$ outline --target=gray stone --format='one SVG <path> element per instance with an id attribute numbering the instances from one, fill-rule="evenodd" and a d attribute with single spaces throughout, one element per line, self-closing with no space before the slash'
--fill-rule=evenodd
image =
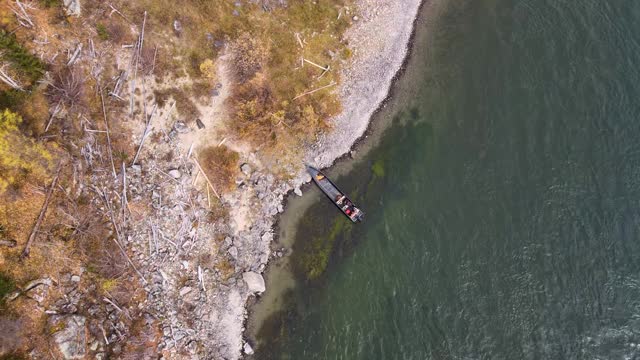
<path id="1" fill-rule="evenodd" d="M 243 349 L 245 354 L 250 355 L 254 354 L 254 350 L 252 348 L 249 343 L 245 343 Z"/>
<path id="2" fill-rule="evenodd" d="M 181 297 L 186 295 L 190 293 L 193 289 L 190 287 L 183 287 L 180 291 L 179 293 Z"/>
<path id="3" fill-rule="evenodd" d="M 240 168 L 243 174 L 250 176 L 252 170 L 250 165 L 246 163 L 243 163 Z"/>
<path id="4" fill-rule="evenodd" d="M 71 281 L 76 283 L 80 282 L 80 276 L 76 275 L 72 275 L 74 276 L 71 276 Z"/>
<path id="5" fill-rule="evenodd" d="M 81 7 L 80 0 L 63 0 L 63 4 L 67 15 L 72 16 L 79 16 L 81 13 Z"/>
<path id="6" fill-rule="evenodd" d="M 294 188 L 294 193 L 298 196 L 302 196 L 302 192 L 300 188 L 296 188 L 295 190 Z"/>
<path id="7" fill-rule="evenodd" d="M 190 129 L 185 123 L 181 122 L 176 122 L 174 126 L 174 130 L 177 132 L 182 134 L 190 132 Z"/>
<path id="8" fill-rule="evenodd" d="M 183 29 L 182 25 L 180 21 L 176 19 L 175 21 L 174 19 L 173 26 L 174 30 L 178 35 L 182 33 Z"/>
<path id="9" fill-rule="evenodd" d="M 48 293 L 49 288 L 49 284 L 45 283 L 43 283 L 36 286 L 31 287 L 28 291 L 25 292 L 25 295 L 29 298 L 35 300 L 38 304 L 42 304 L 46 298 Z"/>
<path id="10" fill-rule="evenodd" d="M 238 250 L 235 246 L 231 246 L 228 251 L 229 255 L 234 259 L 237 259 L 238 255 Z"/>
<path id="11" fill-rule="evenodd" d="M 244 272 L 243 275 L 243 279 L 247 285 L 250 292 L 254 293 L 257 292 L 264 292 L 266 289 L 264 278 L 260 274 L 253 272 Z"/>
<path id="12" fill-rule="evenodd" d="M 168 173 L 171 177 L 175 179 L 179 179 L 181 176 L 181 172 L 179 170 L 175 169 L 170 169 Z"/>
<path id="13" fill-rule="evenodd" d="M 78 315 L 70 315 L 68 316 L 55 316 L 51 318 L 52 329 L 61 329 L 52 335 L 53 339 L 64 359 L 84 359 L 87 354 L 87 337 L 86 318 Z"/>

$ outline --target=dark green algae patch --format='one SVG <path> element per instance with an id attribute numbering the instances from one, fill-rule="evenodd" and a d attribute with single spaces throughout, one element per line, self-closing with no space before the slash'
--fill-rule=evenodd
<path id="1" fill-rule="evenodd" d="M 385 134 L 380 144 L 370 152 L 364 160 L 357 163 L 347 176 L 333 177 L 330 169 L 325 172 L 367 215 L 362 223 L 354 224 L 348 219 L 324 196 L 304 212 L 297 226 L 298 230 L 292 250 L 291 265 L 297 284 L 296 289 L 291 289 L 282 294 L 283 308 L 266 319 L 257 333 L 257 338 L 265 345 L 257 348 L 253 359 L 290 359 L 286 354 L 287 343 L 290 334 L 294 333 L 300 318 L 312 308 L 314 299 L 326 297 L 327 285 L 333 268 L 339 267 L 342 261 L 355 252 L 359 243 L 366 240 L 366 230 L 382 222 L 384 199 L 389 197 L 383 193 L 383 189 L 389 189 L 389 183 L 398 183 L 397 188 L 393 191 L 411 191 L 398 181 L 408 170 L 406 166 L 410 161 L 398 161 L 410 157 L 415 157 L 429 161 L 430 149 L 408 149 L 409 144 L 418 143 L 410 137 L 433 137 L 433 129 L 430 123 L 415 121 L 421 116 L 415 108 L 394 116 L 393 125 Z"/>

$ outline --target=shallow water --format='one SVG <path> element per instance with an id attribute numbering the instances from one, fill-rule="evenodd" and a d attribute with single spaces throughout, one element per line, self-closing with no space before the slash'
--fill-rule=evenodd
<path id="1" fill-rule="evenodd" d="M 298 226 L 290 265 L 299 286 L 280 296 L 284 310 L 271 315 L 259 333 L 259 359 L 640 359 L 640 219 L 639 215 L 640 185 L 640 71 L 640 2 L 629 0 L 448 0 L 424 10 L 432 13 L 424 18 L 409 71 L 411 78 L 402 80 L 396 97 L 380 116 L 394 121 L 375 148 L 354 164 L 348 176 L 338 176 L 334 181 L 368 212 L 365 223 L 353 226 L 315 191 L 310 191 L 313 205 L 306 210 Z"/>

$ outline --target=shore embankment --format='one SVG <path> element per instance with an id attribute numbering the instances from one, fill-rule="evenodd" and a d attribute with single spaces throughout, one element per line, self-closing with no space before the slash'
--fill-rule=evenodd
<path id="1" fill-rule="evenodd" d="M 353 19 L 353 25 L 347 32 L 345 37 L 353 53 L 350 63 L 340 72 L 342 81 L 338 90 L 342 102 L 343 112 L 332 120 L 332 130 L 324 135 L 308 150 L 305 161 L 321 168 L 329 167 L 338 159 L 349 153 L 358 140 L 364 137 L 373 115 L 384 103 L 396 78 L 400 74 L 409 51 L 417 17 L 423 0 L 415 0 L 401 3 L 387 0 L 358 0 Z M 282 211 L 283 195 L 294 188 L 297 195 L 301 195 L 300 187 L 311 179 L 302 170 L 294 179 L 286 183 L 286 187 L 277 187 L 285 192 L 277 195 L 277 201 L 263 201 L 267 213 L 273 213 L 272 209 Z M 277 297 L 268 290 L 261 301 L 271 302 Z M 259 325 L 260 319 L 266 314 L 262 314 L 251 322 L 254 327 Z M 265 225 L 272 227 L 275 223 L 276 218 L 272 217 Z M 283 256 L 286 251 L 276 251 L 275 257 Z M 272 291 L 278 292 L 278 285 Z"/>

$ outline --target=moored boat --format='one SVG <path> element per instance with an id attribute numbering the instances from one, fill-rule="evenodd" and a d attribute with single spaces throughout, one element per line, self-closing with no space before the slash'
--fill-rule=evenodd
<path id="1" fill-rule="evenodd" d="M 352 221 L 355 223 L 364 220 L 364 212 L 357 207 L 355 205 L 341 190 L 319 170 L 311 166 L 307 166 L 307 170 L 313 180 L 328 198 Z"/>

